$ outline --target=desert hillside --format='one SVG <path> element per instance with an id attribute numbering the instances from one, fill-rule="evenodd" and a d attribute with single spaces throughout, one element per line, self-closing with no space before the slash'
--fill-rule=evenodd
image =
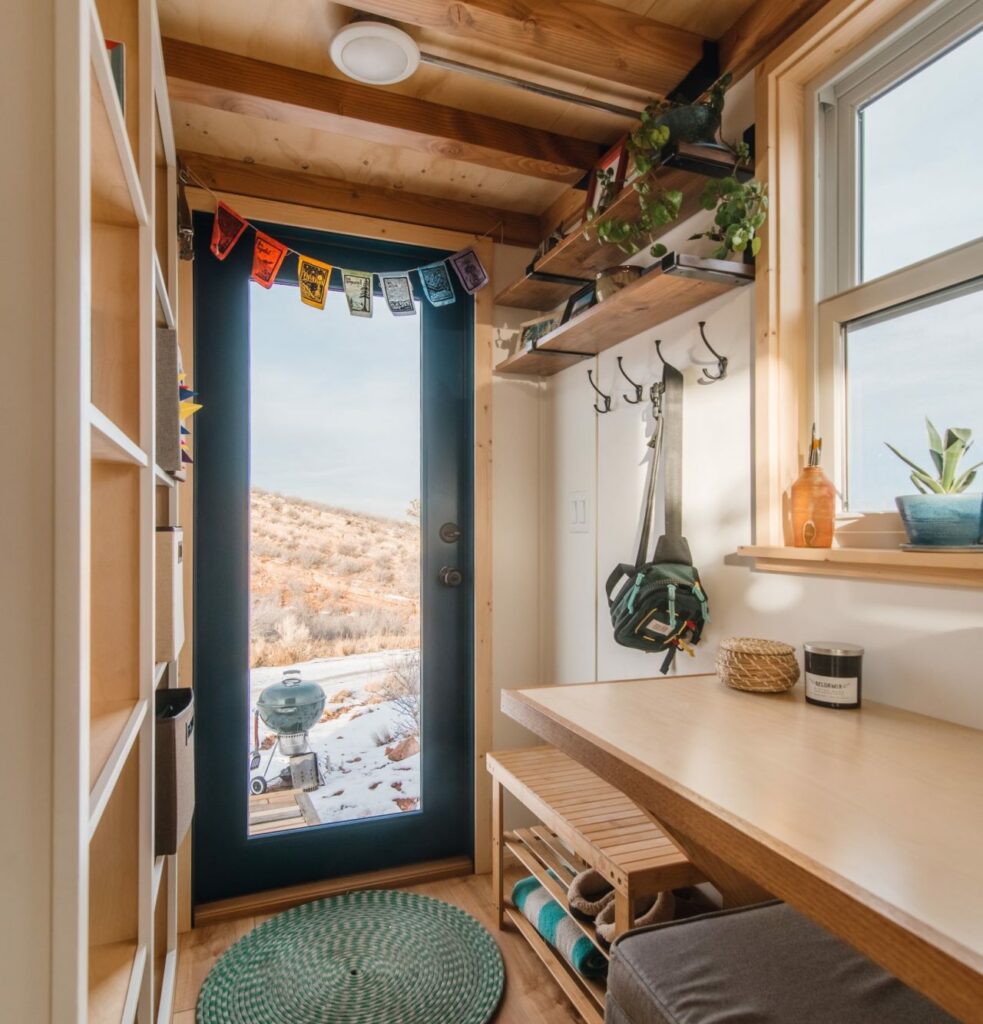
<path id="1" fill-rule="evenodd" d="M 254 488 L 251 492 L 251 663 L 253 667 L 286 665 L 318 659 L 391 649 L 411 649 L 419 646 L 419 518 L 402 521 L 370 516 Z"/>

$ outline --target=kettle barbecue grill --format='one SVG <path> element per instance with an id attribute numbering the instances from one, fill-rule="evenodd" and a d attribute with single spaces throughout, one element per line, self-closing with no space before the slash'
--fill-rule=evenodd
<path id="1" fill-rule="evenodd" d="M 266 687 L 261 692 L 254 710 L 253 730 L 254 742 L 250 757 L 250 773 L 259 768 L 261 756 L 259 746 L 259 719 L 277 736 L 264 770 L 250 778 L 250 790 L 255 796 L 266 792 L 270 781 L 268 774 L 273 758 L 278 751 L 288 759 L 288 765 L 277 776 L 293 788 L 308 791 L 317 789 L 321 783 L 316 754 L 309 749 L 308 731 L 320 720 L 326 701 L 326 696 L 320 684 L 304 681 L 298 669 L 285 670 L 281 680 Z"/>

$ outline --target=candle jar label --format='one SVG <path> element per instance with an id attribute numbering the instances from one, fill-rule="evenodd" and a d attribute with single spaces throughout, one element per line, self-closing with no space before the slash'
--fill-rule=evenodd
<path id="1" fill-rule="evenodd" d="M 833 704 L 856 704 L 858 700 L 858 677 L 835 677 L 806 671 L 805 676 L 806 697 L 815 700 Z"/>

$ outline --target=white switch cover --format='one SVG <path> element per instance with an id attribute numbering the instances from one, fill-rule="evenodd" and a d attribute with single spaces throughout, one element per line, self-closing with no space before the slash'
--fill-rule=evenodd
<path id="1" fill-rule="evenodd" d="M 582 533 L 589 533 L 589 515 L 588 492 L 584 491 L 573 491 L 568 494 L 567 512 L 568 528 L 569 532 Z"/>

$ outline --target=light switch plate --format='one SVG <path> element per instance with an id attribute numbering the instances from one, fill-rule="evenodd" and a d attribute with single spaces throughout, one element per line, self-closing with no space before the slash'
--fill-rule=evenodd
<path id="1" fill-rule="evenodd" d="M 568 494 L 567 509 L 568 532 L 577 533 L 589 533 L 589 497 L 587 491 L 573 491 Z"/>

